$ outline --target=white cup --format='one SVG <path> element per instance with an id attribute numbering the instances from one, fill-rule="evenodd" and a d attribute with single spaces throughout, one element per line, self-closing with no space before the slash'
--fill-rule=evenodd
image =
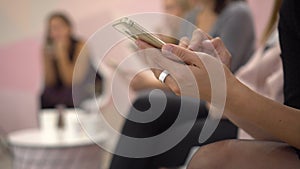
<path id="1" fill-rule="evenodd" d="M 63 113 L 64 125 L 64 136 L 67 138 L 73 138 L 79 137 L 83 134 L 82 133 L 81 125 L 78 119 L 78 115 L 76 111 L 73 109 L 65 109 Z"/>
<path id="2" fill-rule="evenodd" d="M 57 128 L 59 115 L 56 111 L 55 109 L 45 109 L 41 111 L 39 115 L 40 128 L 43 134 L 43 135 L 51 137 L 57 133 Z"/>

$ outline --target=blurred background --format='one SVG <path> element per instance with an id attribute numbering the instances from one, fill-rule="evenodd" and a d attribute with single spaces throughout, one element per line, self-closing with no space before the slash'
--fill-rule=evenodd
<path id="1" fill-rule="evenodd" d="M 39 102 L 38 93 L 40 92 L 42 84 L 41 57 L 41 49 L 44 38 L 44 34 L 46 18 L 50 12 L 58 10 L 66 11 L 70 15 L 73 20 L 76 34 L 81 38 L 86 39 L 102 26 L 111 21 L 122 16 L 142 12 L 158 12 L 162 11 L 161 0 L 144 1 L 136 0 L 125 1 L 117 0 L 103 1 L 105 0 L 90 0 L 86 1 L 82 0 L 54 0 L 50 1 L 28 0 L 18 1 L 0 0 L 0 21 L 1 25 L 0 38 L 0 113 L 0 129 L 9 132 L 17 129 L 29 127 L 36 124 L 36 112 L 39 106 Z M 253 11 L 255 22 L 256 36 L 260 37 L 272 7 L 272 0 L 248 0 L 250 7 Z"/>
<path id="2" fill-rule="evenodd" d="M 49 14 L 54 11 L 65 11 L 70 17 L 74 23 L 75 33 L 79 37 L 85 40 L 87 39 L 102 26 L 122 16 L 136 13 L 147 12 L 162 12 L 163 9 L 161 0 L 153 0 L 149 1 L 133 0 L 126 1 L 122 0 L 53 0 L 49 1 L 31 0 L 14 1 L 8 0 L 0 0 L 0 22 L 1 26 L 0 33 L 0 135 L 4 135 L 17 130 L 27 128 L 37 127 L 38 123 L 37 113 L 40 107 L 39 95 L 43 86 L 42 61 L 42 49 L 45 33 L 46 19 Z M 268 19 L 272 6 L 273 0 L 247 0 L 252 11 L 255 24 L 256 39 L 259 40 Z"/>

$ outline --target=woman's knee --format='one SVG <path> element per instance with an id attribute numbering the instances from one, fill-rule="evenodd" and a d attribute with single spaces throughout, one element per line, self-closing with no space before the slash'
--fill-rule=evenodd
<path id="1" fill-rule="evenodd" d="M 276 168 L 280 169 L 287 168 L 299 168 L 300 163 L 296 154 L 287 144 L 275 142 L 267 141 L 256 141 L 228 140 L 214 143 L 200 148 L 198 152 L 194 156 L 189 165 L 188 169 L 216 169 L 221 168 L 223 169 L 240 168 L 238 169 L 251 168 L 263 169 L 268 168 Z"/>
<path id="2" fill-rule="evenodd" d="M 233 159 L 235 149 L 233 148 L 232 143 L 238 142 L 238 140 L 224 140 L 226 141 L 222 141 L 214 143 L 201 147 L 195 154 L 190 162 L 188 166 L 188 169 L 218 169 L 220 168 L 224 169 L 231 159 Z"/>

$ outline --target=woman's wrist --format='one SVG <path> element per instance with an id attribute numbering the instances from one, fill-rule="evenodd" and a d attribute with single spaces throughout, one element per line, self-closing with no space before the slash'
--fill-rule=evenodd
<path id="1" fill-rule="evenodd" d="M 247 94 L 249 89 L 234 76 L 233 76 L 227 79 L 227 92 L 225 112 L 232 112 L 237 109 L 237 107 L 241 106 L 245 100 L 245 98 L 243 97 L 247 96 Z"/>

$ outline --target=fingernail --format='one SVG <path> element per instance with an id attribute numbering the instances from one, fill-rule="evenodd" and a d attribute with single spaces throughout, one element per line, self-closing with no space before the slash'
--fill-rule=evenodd
<path id="1" fill-rule="evenodd" d="M 167 52 L 172 53 L 172 51 L 174 47 L 171 45 L 167 45 L 169 44 L 165 45 L 162 47 L 162 52 Z"/>
<path id="2" fill-rule="evenodd" d="M 211 40 L 207 40 L 209 39 L 205 40 L 201 43 L 211 43 Z"/>
<path id="3" fill-rule="evenodd" d="M 212 40 L 204 40 L 202 43 L 203 46 L 210 49 L 213 49 L 214 47 L 211 41 Z"/>
<path id="4" fill-rule="evenodd" d="M 207 45 L 212 45 L 212 42 L 209 40 L 205 40 L 201 43 L 204 45 L 206 44 Z"/>

